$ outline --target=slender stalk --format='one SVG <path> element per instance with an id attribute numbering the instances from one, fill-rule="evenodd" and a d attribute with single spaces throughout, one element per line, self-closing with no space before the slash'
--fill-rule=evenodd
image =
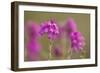
<path id="1" fill-rule="evenodd" d="M 50 40 L 49 51 L 49 59 L 52 59 L 52 40 Z"/>
<path id="2" fill-rule="evenodd" d="M 49 50 L 49 59 L 53 58 L 52 57 L 51 53 L 52 45 L 50 45 Z"/>
<path id="3" fill-rule="evenodd" d="M 68 55 L 68 59 L 71 59 L 72 55 L 72 51 L 71 48 L 69 48 L 68 53 L 69 57 Z"/>

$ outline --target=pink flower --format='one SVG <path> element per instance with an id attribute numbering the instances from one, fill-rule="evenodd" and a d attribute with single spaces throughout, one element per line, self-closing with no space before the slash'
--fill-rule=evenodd
<path id="1" fill-rule="evenodd" d="M 38 27 L 40 26 L 32 21 L 28 21 L 30 22 L 27 22 L 25 28 L 25 32 L 27 32 L 30 39 L 34 39 L 34 40 L 38 38 L 39 37 L 39 33 L 38 33 L 40 28 Z"/>
<path id="2" fill-rule="evenodd" d="M 51 39 L 55 39 L 59 33 L 59 29 L 55 21 L 54 20 L 50 20 L 44 23 L 42 23 L 40 31 L 41 36 L 42 35 L 46 33 L 48 34 L 48 38 Z"/>
<path id="3" fill-rule="evenodd" d="M 69 36 L 71 41 L 71 46 L 73 50 L 74 51 L 78 52 L 78 51 L 82 50 L 85 45 L 85 40 L 83 36 L 80 32 L 72 32 L 72 34 L 71 32 Z"/>
<path id="4" fill-rule="evenodd" d="M 68 38 L 69 37 L 71 43 L 71 47 L 73 51 L 78 52 L 84 48 L 85 44 L 85 39 L 81 32 L 78 31 L 77 25 L 75 21 L 71 18 L 69 18 L 67 22 L 67 24 L 65 30 L 67 33 Z"/>
<path id="5" fill-rule="evenodd" d="M 25 29 L 26 27 L 25 32 L 27 32 L 29 38 L 26 48 L 27 46 L 28 52 L 28 56 L 30 60 L 36 60 L 40 57 L 39 56 L 41 50 L 41 46 L 37 39 L 39 38 L 39 32 L 38 34 L 39 30 L 39 26 L 35 23 L 30 21 L 30 22 L 27 23 Z"/>

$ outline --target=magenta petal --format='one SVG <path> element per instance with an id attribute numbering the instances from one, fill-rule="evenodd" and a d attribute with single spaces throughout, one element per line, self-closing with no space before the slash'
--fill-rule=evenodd
<path id="1" fill-rule="evenodd" d="M 77 36 L 77 40 L 81 42 L 85 41 L 85 38 L 83 36 L 79 36 L 78 38 Z"/>
<path id="2" fill-rule="evenodd" d="M 77 40 L 72 40 L 72 43 L 77 44 L 78 43 Z"/>

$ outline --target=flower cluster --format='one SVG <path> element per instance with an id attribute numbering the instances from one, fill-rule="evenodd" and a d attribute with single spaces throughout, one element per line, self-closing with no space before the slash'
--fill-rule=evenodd
<path id="1" fill-rule="evenodd" d="M 72 47 L 74 51 L 78 52 L 78 51 L 82 50 L 85 44 L 84 40 L 85 40 L 81 33 L 79 32 L 71 32 L 69 36 L 70 36 L 71 43 L 71 47 Z"/>
<path id="2" fill-rule="evenodd" d="M 77 26 L 75 22 L 72 18 L 69 18 L 67 22 L 67 33 L 69 38 L 71 42 L 71 47 L 73 51 L 78 52 L 81 50 L 82 50 L 85 45 L 85 39 L 82 34 L 82 33 L 78 31 Z"/>
<path id="3" fill-rule="evenodd" d="M 40 31 L 40 34 L 43 35 L 45 33 L 47 33 L 49 39 L 55 39 L 59 33 L 59 29 L 55 21 L 54 20 L 50 20 L 44 23 L 42 23 Z"/>

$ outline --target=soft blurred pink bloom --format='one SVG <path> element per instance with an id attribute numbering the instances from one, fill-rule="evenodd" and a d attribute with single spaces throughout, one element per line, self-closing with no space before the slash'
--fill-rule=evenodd
<path id="1" fill-rule="evenodd" d="M 25 30 L 28 35 L 29 39 L 28 44 L 27 42 L 28 55 L 29 59 L 30 57 L 30 60 L 35 60 L 39 59 L 39 55 L 41 50 L 41 46 L 39 42 L 38 43 L 39 33 L 39 25 L 31 21 L 27 22 L 26 25 Z"/>
<path id="2" fill-rule="evenodd" d="M 53 49 L 53 53 L 55 56 L 56 57 L 61 57 L 62 55 L 62 49 L 59 47 L 54 47 Z"/>

